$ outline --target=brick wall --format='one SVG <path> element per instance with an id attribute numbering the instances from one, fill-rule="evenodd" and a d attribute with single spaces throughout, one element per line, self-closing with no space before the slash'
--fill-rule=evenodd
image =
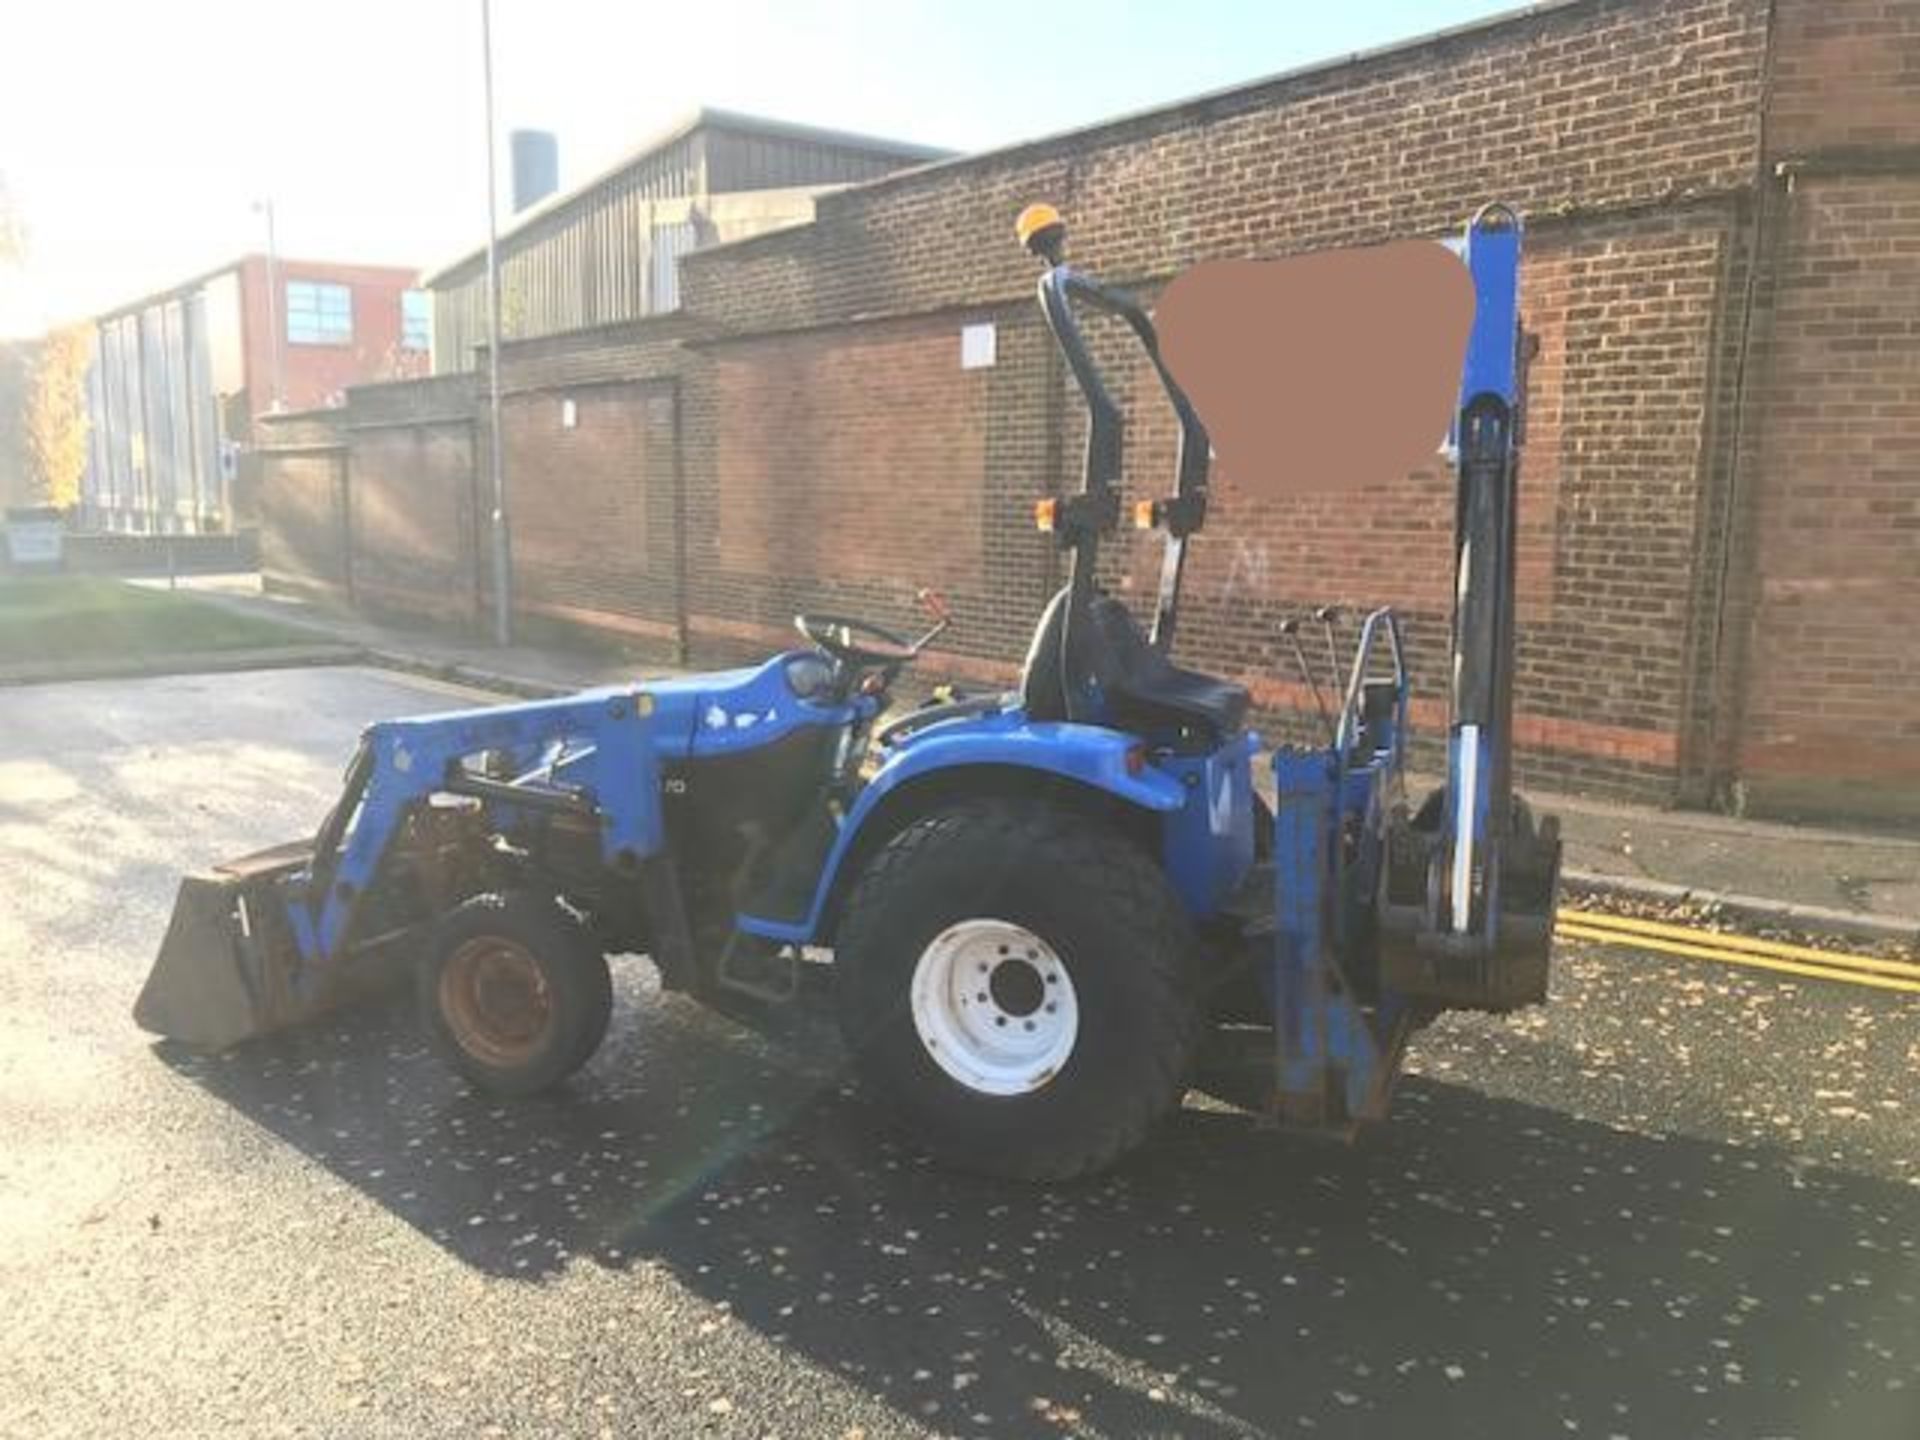
<path id="1" fill-rule="evenodd" d="M 676 401 L 670 382 L 589 385 L 516 393 L 504 398 L 502 416 L 517 604 L 522 611 L 569 623 L 591 625 L 659 645 L 674 646 L 678 633 L 675 515 Z"/>
<path id="2" fill-rule="evenodd" d="M 518 617 L 597 631 L 664 659 L 683 656 L 677 384 L 682 342 L 699 329 L 671 318 L 571 336 L 565 346 L 536 341 L 504 351 L 502 415 Z M 267 420 L 258 452 L 266 578 L 277 588 L 334 596 L 368 609 L 475 628 L 491 610 L 490 471 L 483 390 L 476 375 L 450 375 L 351 389 L 342 407 Z M 608 369 L 648 378 L 607 380 Z"/>
<path id="3" fill-rule="evenodd" d="M 695 640 L 758 646 L 791 638 L 791 615 L 806 608 L 861 614 L 890 625 L 911 625 L 916 589 L 927 584 L 946 593 L 958 616 L 954 669 L 1003 675 L 1005 656 L 1024 644 L 1053 561 L 1041 537 L 1008 523 L 1048 489 L 1047 387 L 1050 359 L 1042 326 L 1020 310 L 950 315 L 715 343 L 688 377 L 689 619 Z M 997 364 L 968 372 L 960 368 L 960 330 L 965 322 L 995 325 Z M 1003 663 L 970 668 L 965 655 Z"/>
<path id="4" fill-rule="evenodd" d="M 473 431 L 469 423 L 447 421 L 366 428 L 350 432 L 347 450 L 351 485 L 348 512 L 355 601 L 373 608 L 416 614 L 446 622 L 470 622 L 478 615 L 477 553 L 478 520 L 474 498 Z"/>
<path id="5" fill-rule="evenodd" d="M 1749 803 L 1763 809 L 1920 814 L 1920 560 L 1920 175 L 1806 175 L 1778 200 L 1779 226 L 1749 413 L 1753 434 L 1751 463 L 1743 467 L 1751 534 L 1750 573 L 1736 621 L 1745 661 L 1733 766 Z"/>
<path id="6" fill-rule="evenodd" d="M 1778 19 L 1767 131 L 1769 149 L 1775 156 L 1802 155 L 1840 147 L 1859 151 L 1920 145 L 1920 11 L 1908 0 L 1777 0 Z"/>
<path id="7" fill-rule="evenodd" d="M 1753 270 L 1740 319 L 1724 409 L 1732 453 L 1719 581 L 1718 692 L 1708 733 L 1721 802 L 1766 813 L 1874 816 L 1910 823 L 1920 811 L 1920 635 L 1909 622 L 1920 594 L 1920 205 L 1920 5 L 1908 0 L 1778 0 L 1764 136 L 1767 176 L 1745 220 Z"/>
<path id="8" fill-rule="evenodd" d="M 346 528 L 346 455 L 343 447 L 279 450 L 264 457 L 259 511 L 260 561 L 264 583 L 287 591 L 344 600 L 350 595 L 349 549 Z"/>
<path id="9" fill-rule="evenodd" d="M 1075 258 L 1146 293 L 1195 259 L 1264 256 L 1453 229 L 1488 197 L 1515 202 L 1531 223 L 1524 306 L 1542 347 L 1533 371 L 1522 522 L 1519 702 L 1524 773 L 1591 787 L 1672 796 L 1679 783 L 1698 632 L 1711 623 L 1694 585 L 1719 326 L 1738 201 L 1756 173 L 1766 9 L 1730 3 L 1592 3 L 1559 7 L 1350 65 L 1325 68 L 1092 131 L 896 177 L 822 200 L 814 227 L 701 253 L 684 264 L 687 304 L 713 322 L 756 332 L 805 327 L 790 377 L 822 370 L 821 344 L 855 357 L 895 315 L 938 315 L 949 351 L 941 384 L 918 380 L 910 423 L 930 436 L 971 425 L 980 378 L 957 370 L 957 328 L 968 307 L 1020 303 L 1033 270 L 1006 237 L 1023 202 L 1051 198 L 1068 209 Z M 1438 465 L 1361 492 L 1260 502 L 1222 473 L 1209 529 L 1192 547 L 1180 648 L 1186 661 L 1248 682 L 1272 726 L 1294 731 L 1305 696 L 1276 632 L 1282 616 L 1323 600 L 1403 606 L 1420 641 L 1420 713 L 1441 715 L 1452 518 L 1450 479 Z M 1016 656 L 1053 572 L 1031 559 L 1030 500 L 1074 482 L 1085 426 L 1078 396 L 1058 373 L 1046 392 L 1023 394 L 1025 375 L 992 413 L 1038 427 L 1033 467 L 983 512 L 988 552 L 1011 548 L 1028 568 L 989 653 Z M 1121 347 L 1095 335 L 1129 400 L 1129 491 L 1161 494 L 1172 466 L 1173 424 Z M 873 563 L 870 521 L 801 571 L 857 600 L 851 578 Z M 1111 578 L 1146 597 L 1158 565 L 1158 547 L 1122 540 Z M 742 613 L 779 613 L 809 586 L 746 580 L 734 589 Z M 961 562 L 938 530 L 937 552 L 919 555 L 929 574 Z"/>
<path id="10" fill-rule="evenodd" d="M 474 620 L 479 602 L 473 381 L 456 376 L 357 388 L 342 407 L 264 418 L 252 463 L 258 468 L 263 576 L 271 587 L 316 594 L 373 609 L 461 624 Z"/>
<path id="11" fill-rule="evenodd" d="M 1008 679 L 1062 567 L 1030 522 L 1032 500 L 1077 484 L 1085 414 L 1031 304 L 1033 269 L 1009 239 L 1018 207 L 1044 197 L 1067 210 L 1076 260 L 1149 296 L 1188 263 L 1451 232 L 1485 199 L 1514 203 L 1529 224 L 1522 309 L 1539 349 L 1531 367 L 1522 485 L 1517 739 L 1523 777 L 1655 800 L 1857 812 L 1909 802 L 1920 745 L 1913 610 L 1920 315 L 1914 312 L 1920 0 L 1577 0 L 1093 129 L 905 174 L 822 198 L 816 224 L 701 252 L 683 262 L 683 313 L 510 346 L 502 356 L 517 588 L 525 613 L 590 624 L 660 652 L 724 659 L 787 642 L 796 609 L 841 610 L 905 626 L 917 584 L 945 588 L 958 622 L 934 669 L 998 684 Z M 1357 492 L 1269 501 L 1220 472 L 1209 527 L 1191 551 L 1180 644 L 1183 659 L 1250 684 L 1269 730 L 1302 734 L 1307 698 L 1276 632 L 1281 617 L 1325 600 L 1402 607 L 1416 640 L 1417 720 L 1431 737 L 1442 717 L 1452 518 L 1451 476 L 1437 463 Z M 352 440 L 355 533 L 483 604 L 485 568 L 443 552 L 481 537 L 449 501 L 458 484 L 408 491 L 400 474 L 472 466 L 467 495 L 484 494 L 485 452 L 434 459 Z M 1095 325 L 1094 341 L 1128 404 L 1129 492 L 1161 494 L 1172 466 L 1174 426 L 1127 350 Z M 1149 602 L 1158 549 L 1126 535 L 1109 548 L 1107 580 Z M 963 371 L 959 335 L 969 323 L 995 327 L 995 364 Z M 390 407 L 414 390 L 379 386 Z"/>
<path id="12" fill-rule="evenodd" d="M 254 472 L 254 490 L 263 581 L 268 587 L 306 596 L 345 603 L 350 600 L 350 551 L 346 517 L 347 489 L 345 434 L 338 415 L 289 413 L 266 418 L 260 428 L 260 446 L 246 459 L 246 468 Z"/>

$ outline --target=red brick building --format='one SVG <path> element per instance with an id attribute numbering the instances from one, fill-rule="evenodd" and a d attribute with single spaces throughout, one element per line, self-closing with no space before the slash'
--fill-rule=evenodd
<path id="1" fill-rule="evenodd" d="M 82 491 L 82 519 L 97 528 L 142 532 L 223 529 L 232 521 L 233 449 L 250 440 L 254 419 L 273 411 L 340 404 L 349 386 L 426 374 L 430 316 L 409 269 L 280 259 L 251 255 L 97 317 L 94 364 L 89 378 L 90 450 Z"/>
<path id="2" fill-rule="evenodd" d="M 280 258 L 270 270 L 263 256 L 251 255 L 238 262 L 244 330 L 244 382 L 255 416 L 274 408 L 273 384 L 276 313 L 279 332 L 281 390 L 278 409 L 298 410 L 341 403 L 349 386 L 425 375 L 431 316 L 423 294 L 414 288 L 416 271 L 397 267 Z M 269 274 L 277 276 L 277 301 L 270 303 Z"/>
<path id="3" fill-rule="evenodd" d="M 517 601 L 524 619 L 590 625 L 697 658 L 786 642 L 792 611 L 807 605 L 901 619 L 915 584 L 943 584 L 959 616 L 943 669 L 995 683 L 1010 675 L 1059 566 L 1030 524 L 1031 500 L 1074 483 L 1084 418 L 1031 304 L 1032 267 L 1009 238 L 1020 205 L 1044 197 L 1068 211 L 1075 259 L 1150 296 L 1188 264 L 1451 233 L 1485 199 L 1509 201 L 1528 222 L 1525 321 L 1537 336 L 1523 474 L 1519 737 L 1528 779 L 1649 799 L 1793 813 L 1920 816 L 1920 334 L 1920 0 L 1570 0 L 1053 138 L 921 167 L 821 198 L 814 223 L 689 255 L 680 262 L 680 314 L 508 345 L 503 358 Z M 315 416 L 280 424 L 267 557 L 277 583 L 348 590 L 358 602 L 478 618 L 487 598 L 473 386 L 355 391 L 352 428 Z M 1402 606 L 1423 659 L 1416 716 L 1430 736 L 1441 713 L 1452 497 L 1448 477 L 1432 467 L 1365 493 L 1263 503 L 1223 478 L 1208 531 L 1194 547 L 1181 645 L 1186 662 L 1248 682 L 1273 729 L 1293 726 L 1302 705 L 1275 628 L 1282 616 L 1327 598 Z M 1134 417 L 1128 485 L 1159 488 L 1170 462 L 1171 425 L 1146 403 Z M 961 329 L 994 326 L 994 364 L 962 368 Z"/>

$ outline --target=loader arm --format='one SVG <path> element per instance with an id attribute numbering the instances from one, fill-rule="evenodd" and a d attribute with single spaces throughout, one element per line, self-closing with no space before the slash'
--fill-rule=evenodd
<path id="1" fill-rule="evenodd" d="M 496 808 L 569 812 L 598 817 L 602 861 L 613 871 L 639 876 L 643 862 L 664 848 L 653 697 L 642 690 L 620 690 L 372 724 L 365 732 L 348 773 L 348 785 L 318 835 L 305 893 L 289 907 L 303 959 L 330 961 L 351 939 L 354 918 L 410 808 L 439 793 L 476 798 Z M 505 779 L 473 771 L 463 762 L 482 753 L 507 758 L 513 774 L 532 771 L 543 750 L 562 744 L 578 747 L 570 754 L 563 784 L 549 778 Z"/>
<path id="2" fill-rule="evenodd" d="M 168 934 L 134 1012 L 143 1029 L 212 1049 L 305 1020 L 393 975 L 374 952 L 386 937 L 368 934 L 365 917 L 407 823 L 440 796 L 462 797 L 481 806 L 492 830 L 536 812 L 577 816 L 597 834 L 600 861 L 610 873 L 633 878 L 646 904 L 663 968 L 683 963 L 689 947 L 678 882 L 666 849 L 658 770 L 663 729 L 687 724 L 685 705 L 660 707 L 644 688 L 622 688 L 504 706 L 377 723 L 364 730 L 338 800 L 310 846 L 301 842 L 226 864 L 183 880 Z M 558 746 L 566 750 L 565 766 L 542 765 Z"/>

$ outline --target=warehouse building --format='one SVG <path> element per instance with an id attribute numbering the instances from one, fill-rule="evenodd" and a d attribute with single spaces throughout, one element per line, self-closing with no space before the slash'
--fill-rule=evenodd
<path id="1" fill-rule="evenodd" d="M 678 260 L 697 249 L 806 223 L 821 193 L 945 157 L 948 151 L 702 108 L 588 182 L 526 209 L 498 240 L 503 334 L 514 341 L 625 321 L 679 309 Z M 485 254 L 483 247 L 427 275 L 422 282 L 433 296 L 435 372 L 467 371 L 487 333 Z M 516 205 L 525 198 L 516 176 Z"/>

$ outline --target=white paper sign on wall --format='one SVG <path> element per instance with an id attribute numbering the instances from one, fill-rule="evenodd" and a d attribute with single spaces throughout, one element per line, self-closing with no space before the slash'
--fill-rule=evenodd
<path id="1" fill-rule="evenodd" d="M 964 325 L 961 334 L 961 365 L 963 370 L 968 370 L 993 367 L 996 362 L 997 342 L 996 327 L 992 322 Z"/>

